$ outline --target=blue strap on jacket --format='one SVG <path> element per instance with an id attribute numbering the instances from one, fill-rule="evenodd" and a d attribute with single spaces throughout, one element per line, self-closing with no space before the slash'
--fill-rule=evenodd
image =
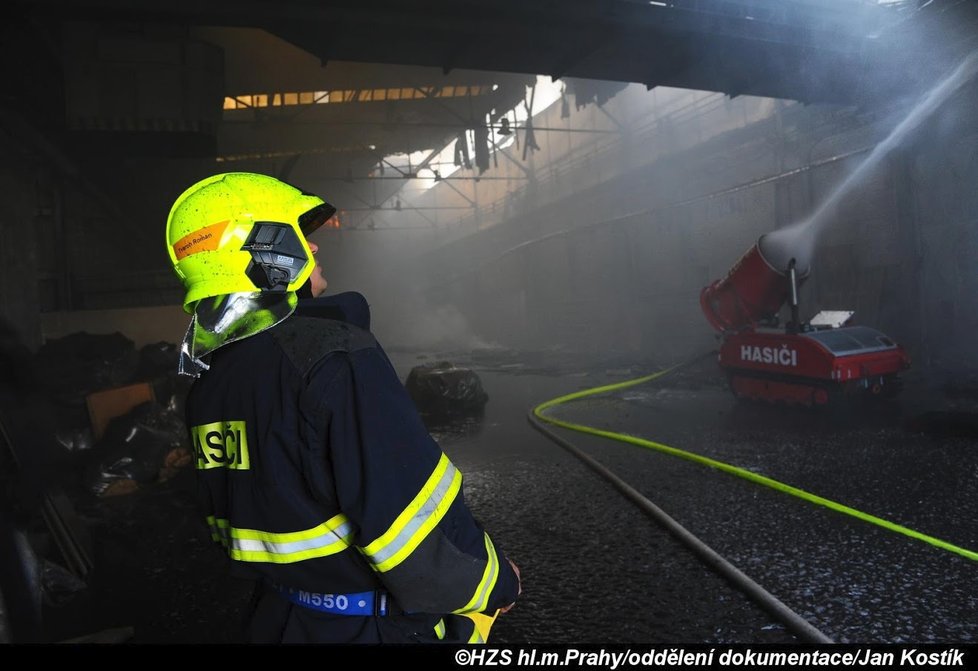
<path id="1" fill-rule="evenodd" d="M 305 608 L 338 615 L 369 616 L 387 616 L 389 608 L 389 597 L 386 592 L 378 591 L 372 591 L 343 594 L 335 594 L 311 592 L 278 585 L 274 585 L 274 589 L 282 596 L 295 604 Z"/>

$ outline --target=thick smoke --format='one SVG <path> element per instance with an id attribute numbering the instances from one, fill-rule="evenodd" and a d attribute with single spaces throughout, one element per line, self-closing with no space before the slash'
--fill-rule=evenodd
<path id="1" fill-rule="evenodd" d="M 437 232 L 423 230 L 339 231 L 316 233 L 320 259 L 329 283 L 328 294 L 350 291 L 362 293 L 370 306 L 372 329 L 386 348 L 405 350 L 447 351 L 489 348 L 490 344 L 475 334 L 468 320 L 460 309 L 452 305 L 433 305 L 424 295 L 428 272 L 424 265 L 422 252 L 434 246 L 437 240 Z"/>
<path id="2" fill-rule="evenodd" d="M 394 348 L 414 350 L 451 352 L 463 350 L 490 349 L 493 345 L 474 333 L 468 321 L 459 309 L 452 305 L 430 305 L 416 292 L 405 299 L 402 295 L 397 305 L 385 305 L 386 309 L 377 311 L 377 332 Z"/>

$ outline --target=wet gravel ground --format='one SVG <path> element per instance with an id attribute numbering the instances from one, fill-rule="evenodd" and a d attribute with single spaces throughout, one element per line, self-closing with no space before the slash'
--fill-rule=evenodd
<path id="1" fill-rule="evenodd" d="M 563 394 L 646 375 L 658 367 L 652 362 L 610 361 L 586 363 L 558 353 L 519 353 L 499 350 L 453 353 L 390 352 L 403 380 L 412 367 L 439 357 L 476 370 L 490 399 L 481 418 L 428 423 L 434 436 L 465 475 L 465 498 L 498 544 L 522 569 L 524 592 L 516 608 L 496 622 L 495 643 L 793 643 L 799 640 L 773 617 L 703 565 L 688 550 L 567 451 L 531 427 L 526 414 L 535 405 Z M 950 400 L 911 381 L 898 403 L 839 415 L 736 403 L 724 387 L 713 362 L 708 360 L 643 386 L 562 405 L 550 412 L 561 419 L 639 436 L 745 468 L 968 549 L 978 550 L 978 434 L 970 422 L 976 399 Z M 641 448 L 556 428 L 556 432 L 609 467 L 692 532 L 833 640 L 846 643 L 978 643 L 978 562 L 695 463 Z M 88 589 L 72 589 L 67 579 L 47 610 L 52 639 L 60 640 L 127 626 L 133 643 L 226 643 L 240 641 L 238 622 L 251 586 L 224 576 L 221 559 L 195 514 L 192 470 L 119 498 L 78 500 L 78 512 L 90 528 L 97 566 Z"/>
<path id="2" fill-rule="evenodd" d="M 862 406 L 834 413 L 735 402 L 724 386 L 712 359 L 638 387 L 573 402 L 550 410 L 551 415 L 574 423 L 637 436 L 735 465 L 964 548 L 978 551 L 978 438 L 968 401 L 951 402 L 921 385 L 910 387 L 897 403 Z M 978 640 L 978 562 L 924 542 L 692 462 L 639 447 L 556 428 L 556 432 L 604 464 L 830 638 L 841 643 L 972 643 Z M 610 570 L 598 580 L 597 590 L 661 602 L 657 617 L 640 616 L 632 625 L 638 638 L 615 626 L 620 605 L 595 609 L 591 622 L 566 614 L 585 641 L 590 630 L 600 641 L 767 642 L 777 628 L 764 623 L 764 616 L 734 606 L 694 573 L 695 558 L 677 551 L 600 482 L 581 491 L 565 477 L 576 470 L 569 465 L 553 472 L 552 483 L 529 476 L 521 484 L 518 466 L 512 494 L 530 501 L 544 508 L 535 515 L 570 522 L 582 513 L 595 524 L 605 550 L 600 559 Z M 580 371 L 535 383 L 489 369 L 479 372 L 489 388 L 497 383 L 511 399 L 516 389 L 538 395 L 527 406 L 559 395 L 637 377 L 652 369 L 627 368 Z M 563 583 L 567 566 L 538 566 L 541 581 Z M 628 570 L 635 550 L 648 557 L 648 571 Z M 529 439 L 513 458 L 525 460 L 527 452 L 551 453 Z M 525 534 L 509 530 L 503 513 L 500 531 L 526 541 Z M 543 547 L 517 547 L 535 561 Z M 520 633 L 533 632 L 533 624 L 527 623 Z M 581 472 L 580 482 L 597 477 Z M 499 461 L 493 471 L 507 468 Z"/>
<path id="3" fill-rule="evenodd" d="M 466 500 L 501 548 L 522 568 L 524 592 L 515 609 L 499 619 L 493 631 L 497 643 L 677 643 L 792 642 L 796 640 L 783 626 L 691 556 L 684 546 L 657 526 L 579 460 L 531 427 L 526 414 L 536 404 L 589 384 L 592 377 L 579 370 L 565 370 L 560 363 L 541 361 L 528 365 L 518 361 L 494 361 L 457 353 L 451 360 L 475 369 L 490 397 L 482 420 L 431 427 L 434 435 L 465 476 Z"/>

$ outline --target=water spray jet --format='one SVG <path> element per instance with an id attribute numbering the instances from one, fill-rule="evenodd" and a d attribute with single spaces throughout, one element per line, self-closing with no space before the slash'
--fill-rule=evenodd
<path id="1" fill-rule="evenodd" d="M 787 259 L 794 255 L 798 258 L 801 267 L 807 269 L 813 261 L 816 239 L 831 219 L 828 215 L 844 196 L 854 189 L 884 158 L 927 118 L 940 108 L 951 96 L 978 74 L 978 51 L 967 56 L 952 72 L 921 98 L 910 112 L 867 156 L 819 205 L 811 216 L 801 221 L 767 234 L 762 249 L 776 268 L 786 268 Z"/>

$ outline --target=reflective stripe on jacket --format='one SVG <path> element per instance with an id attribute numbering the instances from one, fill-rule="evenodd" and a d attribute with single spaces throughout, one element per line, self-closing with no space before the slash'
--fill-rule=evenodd
<path id="1" fill-rule="evenodd" d="M 463 477 L 427 431 L 391 363 L 369 331 L 340 320 L 306 315 L 321 313 L 322 301 L 312 300 L 275 328 L 223 347 L 212 355 L 211 368 L 195 381 L 187 400 L 187 421 L 196 452 L 201 500 L 214 540 L 225 547 L 237 573 L 312 592 L 343 593 L 380 589 L 389 591 L 401 610 L 430 616 L 417 619 L 433 641 L 441 618 L 450 624 L 454 614 L 484 612 L 490 615 L 516 598 L 516 575 L 464 503 Z"/>

